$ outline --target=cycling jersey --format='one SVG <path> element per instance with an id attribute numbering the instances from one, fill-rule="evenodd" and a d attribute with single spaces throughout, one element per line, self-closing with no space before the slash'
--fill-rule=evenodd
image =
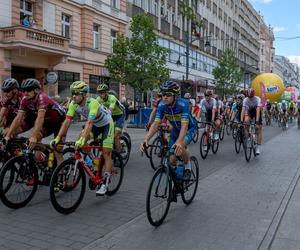
<path id="1" fill-rule="evenodd" d="M 94 120 L 93 125 L 97 127 L 101 127 L 105 126 L 111 122 L 112 120 L 111 116 L 110 111 L 99 103 L 96 99 L 92 98 L 88 98 L 84 106 L 81 106 L 73 101 L 70 103 L 68 109 L 67 114 L 67 118 L 71 120 L 72 120 L 75 114 L 76 113 L 88 119 L 92 119 Z"/>
<path id="2" fill-rule="evenodd" d="M 266 106 L 267 111 L 270 111 L 272 106 L 271 103 L 267 103 Z"/>
<path id="3" fill-rule="evenodd" d="M 17 97 L 17 101 L 15 101 L 12 99 L 8 99 L 4 98 L 4 101 L 2 103 L 2 107 L 8 108 L 7 109 L 7 113 L 3 115 L 5 115 L 5 116 L 9 114 L 10 113 L 18 114 L 17 113 L 19 109 L 19 106 L 24 96 L 24 93 L 20 92 L 18 92 Z"/>
<path id="4" fill-rule="evenodd" d="M 241 120 L 241 115 L 243 103 L 241 101 L 240 103 L 234 102 L 232 106 L 231 112 L 232 111 L 234 114 L 235 112 L 235 118 L 239 123 Z"/>
<path id="5" fill-rule="evenodd" d="M 204 109 L 207 111 L 205 112 L 211 111 L 212 111 L 212 110 L 217 108 L 217 104 L 215 99 L 213 98 L 211 98 L 208 102 L 206 99 L 202 99 L 200 103 L 200 108 L 201 110 Z"/>
<path id="6" fill-rule="evenodd" d="M 169 120 L 174 129 L 180 130 L 181 128 L 181 124 L 183 123 L 187 123 L 189 124 L 189 128 L 194 126 L 190 113 L 189 109 L 189 105 L 188 101 L 182 98 L 177 98 L 174 103 L 171 107 L 166 105 L 162 100 L 159 105 L 156 113 L 155 120 L 156 121 L 160 122 L 165 116 L 167 120 Z"/>
<path id="7" fill-rule="evenodd" d="M 45 93 L 41 93 L 34 99 L 28 99 L 25 95 L 23 98 L 20 103 L 19 112 L 27 112 L 34 115 L 37 115 L 38 111 L 41 110 L 48 111 L 53 110 L 57 111 L 59 115 L 64 116 L 65 116 L 65 111 L 63 107 L 53 100 Z"/>
<path id="8" fill-rule="evenodd" d="M 255 108 L 260 107 L 262 106 L 260 97 L 254 96 L 255 97 L 251 98 L 248 97 L 243 100 L 243 107 L 245 108 L 245 112 L 247 113 L 252 109 L 257 109 Z"/>
<path id="9" fill-rule="evenodd" d="M 123 105 L 120 102 L 114 95 L 108 94 L 108 96 L 107 100 L 103 100 L 100 96 L 97 97 L 97 101 L 104 106 L 112 110 L 112 116 L 121 115 L 125 112 L 123 112 L 125 109 Z"/>
<path id="10" fill-rule="evenodd" d="M 297 108 L 300 109 L 300 100 L 297 100 Z"/>
<path id="11" fill-rule="evenodd" d="M 289 105 L 290 110 L 291 109 L 294 109 L 295 107 L 295 105 L 292 101 Z"/>
<path id="12" fill-rule="evenodd" d="M 285 103 L 281 103 L 281 109 L 284 111 L 288 110 L 287 109 L 287 104 Z"/>

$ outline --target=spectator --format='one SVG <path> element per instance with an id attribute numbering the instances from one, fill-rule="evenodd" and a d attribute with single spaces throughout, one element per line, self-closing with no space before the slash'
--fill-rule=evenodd
<path id="1" fill-rule="evenodd" d="M 127 101 L 126 97 L 122 97 L 121 102 L 125 109 L 125 120 L 129 119 L 128 118 L 129 112 L 129 105 Z"/>
<path id="2" fill-rule="evenodd" d="M 30 27 L 36 29 L 37 29 L 37 25 L 35 20 L 34 20 L 32 16 L 29 17 Z"/>
<path id="3" fill-rule="evenodd" d="M 24 19 L 22 21 L 22 25 L 25 27 L 30 27 L 31 26 L 29 18 L 29 15 L 25 15 Z"/>

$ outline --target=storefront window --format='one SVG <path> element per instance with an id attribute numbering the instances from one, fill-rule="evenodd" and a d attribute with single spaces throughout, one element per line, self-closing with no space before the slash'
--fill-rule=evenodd
<path id="1" fill-rule="evenodd" d="M 58 93 L 61 97 L 63 99 L 69 96 L 70 96 L 70 85 L 74 82 L 80 80 L 80 73 L 63 71 L 58 71 Z"/>

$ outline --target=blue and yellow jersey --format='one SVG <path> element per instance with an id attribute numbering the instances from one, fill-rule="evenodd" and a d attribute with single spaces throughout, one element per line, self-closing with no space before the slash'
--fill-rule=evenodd
<path id="1" fill-rule="evenodd" d="M 160 122 L 163 118 L 164 117 L 168 120 L 169 120 L 172 125 L 174 129 L 176 129 L 180 130 L 181 128 L 181 124 L 186 123 L 190 124 L 189 125 L 189 129 L 190 128 L 196 125 L 195 124 L 192 120 L 191 113 L 189 109 L 189 102 L 185 99 L 181 98 L 177 98 L 174 105 L 171 107 L 167 106 L 163 101 L 160 102 L 156 113 L 155 120 Z"/>

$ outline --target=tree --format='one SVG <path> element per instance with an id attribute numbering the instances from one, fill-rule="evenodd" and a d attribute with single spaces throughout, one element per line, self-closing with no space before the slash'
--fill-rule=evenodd
<path id="1" fill-rule="evenodd" d="M 166 66 L 166 58 L 168 54 L 168 50 L 159 46 L 157 40 L 157 36 L 154 30 L 154 25 L 152 19 L 145 14 L 138 14 L 132 18 L 130 29 L 132 37 L 128 38 L 122 35 L 118 36 L 113 46 L 113 53 L 106 58 L 105 66 L 109 71 L 112 78 L 124 84 L 128 84 L 141 93 L 148 89 L 152 89 L 156 86 L 163 80 L 168 79 L 170 71 Z"/>
<path id="2" fill-rule="evenodd" d="M 212 72 L 216 81 L 216 93 L 223 96 L 225 95 L 237 93 L 239 85 L 243 78 L 244 73 L 243 72 L 240 68 L 239 64 L 238 64 L 233 51 L 229 49 L 225 49 L 225 50 L 222 56 L 219 60 L 218 62 L 218 66 Z"/>

